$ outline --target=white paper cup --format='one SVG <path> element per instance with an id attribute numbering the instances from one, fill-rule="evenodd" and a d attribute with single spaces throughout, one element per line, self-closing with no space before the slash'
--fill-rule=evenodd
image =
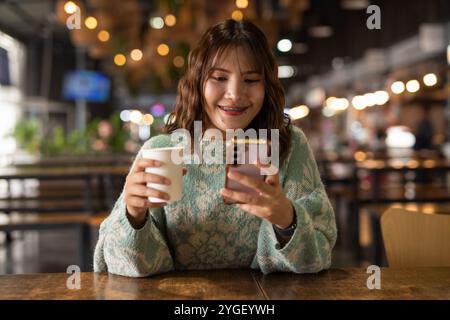
<path id="1" fill-rule="evenodd" d="M 156 160 L 163 162 L 160 167 L 149 167 L 145 169 L 145 172 L 159 175 L 164 177 L 170 179 L 171 183 L 170 185 L 166 185 L 148 182 L 147 187 L 163 191 L 169 194 L 170 198 L 169 200 L 162 199 L 154 197 L 148 197 L 149 201 L 153 203 L 159 203 L 164 202 L 171 203 L 180 200 L 182 196 L 183 183 L 182 179 L 183 165 L 182 163 L 178 164 L 174 162 L 181 158 L 181 153 L 184 147 L 169 147 L 165 148 L 144 149 L 142 152 L 142 158 Z M 173 154 L 174 158 L 171 158 Z"/>

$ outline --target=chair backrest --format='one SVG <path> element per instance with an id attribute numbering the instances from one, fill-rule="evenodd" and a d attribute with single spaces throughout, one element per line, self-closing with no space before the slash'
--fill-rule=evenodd
<path id="1" fill-rule="evenodd" d="M 390 208 L 381 216 L 381 229 L 389 267 L 409 267 L 432 266 L 450 266 L 450 214 L 426 214 L 421 212 L 411 211 L 395 208 Z"/>

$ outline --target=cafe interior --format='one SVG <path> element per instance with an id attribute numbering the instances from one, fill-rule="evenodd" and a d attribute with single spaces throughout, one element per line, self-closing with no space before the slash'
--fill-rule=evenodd
<path id="1" fill-rule="evenodd" d="M 450 267 L 450 2 L 446 0 L 227 0 L 2 0 L 0 4 L 0 280 L 11 275 L 65 273 L 71 265 L 79 266 L 81 271 L 92 272 L 92 258 L 101 223 L 109 214 L 122 189 L 132 161 L 146 140 L 161 133 L 175 104 L 178 82 L 186 70 L 189 53 L 207 28 L 225 19 L 250 20 L 263 30 L 278 64 L 278 76 L 285 90 L 286 102 L 284 112 L 305 134 L 312 150 L 324 185 L 334 210 L 338 233 L 330 270 L 355 268 L 363 270 L 372 265 L 383 268 L 406 267 Z M 437 282 L 449 286 L 450 270 L 442 270 Z M 450 291 L 441 290 L 437 297 L 450 299 Z"/>

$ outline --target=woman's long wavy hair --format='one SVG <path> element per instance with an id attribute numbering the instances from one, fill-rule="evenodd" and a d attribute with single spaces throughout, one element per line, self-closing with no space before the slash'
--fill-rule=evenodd
<path id="1" fill-rule="evenodd" d="M 193 136 L 194 132 L 194 121 L 198 120 L 209 122 L 205 111 L 204 88 L 206 81 L 210 76 L 215 63 L 226 49 L 233 47 L 242 46 L 251 52 L 255 65 L 261 72 L 265 89 L 265 95 L 262 108 L 245 130 L 253 127 L 258 133 L 258 129 L 267 129 L 270 139 L 270 129 L 279 129 L 280 165 L 287 158 L 291 144 L 290 120 L 284 113 L 285 97 L 283 88 L 278 78 L 278 68 L 264 33 L 252 23 L 247 21 L 237 21 L 229 19 L 210 27 L 205 33 L 196 47 L 189 53 L 187 72 L 180 80 L 178 86 L 178 94 L 174 111 L 172 112 L 164 129 L 164 133 L 170 133 L 177 129 L 182 128 L 188 130 Z"/>

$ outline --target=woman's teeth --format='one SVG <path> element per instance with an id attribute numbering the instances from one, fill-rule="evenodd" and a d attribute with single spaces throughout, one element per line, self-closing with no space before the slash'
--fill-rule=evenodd
<path id="1" fill-rule="evenodd" d="M 248 108 L 246 107 L 227 107 L 218 105 L 220 106 L 218 107 L 225 111 L 233 111 L 238 112 L 243 111 Z"/>

